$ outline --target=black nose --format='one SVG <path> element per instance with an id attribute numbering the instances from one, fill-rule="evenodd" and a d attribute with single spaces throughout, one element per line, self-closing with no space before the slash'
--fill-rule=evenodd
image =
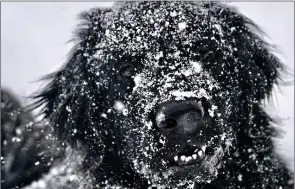
<path id="1" fill-rule="evenodd" d="M 160 106 L 159 110 L 157 112 L 156 117 L 156 121 L 157 125 L 161 130 L 166 131 L 176 130 L 185 132 L 190 133 L 197 131 L 202 125 L 203 109 L 201 103 L 193 100 L 188 100 L 186 101 L 178 101 L 166 103 Z"/>

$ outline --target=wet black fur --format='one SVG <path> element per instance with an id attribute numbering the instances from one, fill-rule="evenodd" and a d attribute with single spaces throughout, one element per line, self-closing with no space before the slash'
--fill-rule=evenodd
<path id="1" fill-rule="evenodd" d="M 226 7 L 209 12 L 215 17 L 225 20 L 228 28 L 232 27 L 241 28 L 242 32 L 234 32 L 227 39 L 236 39 L 235 44 L 240 50 L 233 53 L 233 57 L 229 57 L 225 67 L 213 66 L 213 61 L 223 58 L 218 50 L 204 60 L 209 64 L 203 64 L 221 85 L 223 89 L 233 93 L 233 105 L 237 107 L 238 111 L 232 121 L 236 125 L 234 129 L 237 137 L 235 143 L 236 149 L 232 149 L 224 158 L 226 162 L 217 179 L 210 183 L 196 185 L 196 188 L 277 188 L 293 188 L 293 184 L 287 184 L 292 180 L 292 176 L 274 152 L 274 145 L 271 139 L 276 133 L 273 127 L 273 120 L 262 108 L 263 100 L 270 97 L 272 89 L 281 80 L 280 73 L 284 73 L 283 65 L 273 53 L 274 48 L 263 40 L 263 33 L 256 24 L 231 8 Z M 103 23 L 105 14 L 112 12 L 112 9 L 94 9 L 80 14 L 81 24 L 76 34 L 77 45 L 71 53 L 67 62 L 61 69 L 45 78 L 49 83 L 42 91 L 34 96 L 36 101 L 35 106 L 44 106 L 42 114 L 50 120 L 61 140 L 69 141 L 74 147 L 77 141 L 87 146 L 88 150 L 88 157 L 85 161 L 85 169 L 89 168 L 94 162 L 102 160 L 103 163 L 92 171 L 97 183 L 104 181 L 105 177 L 112 178 L 114 183 L 119 183 L 125 187 L 146 188 L 148 185 L 146 181 L 141 179 L 118 153 L 120 137 L 115 129 L 108 129 L 116 117 L 112 117 L 106 120 L 101 117 L 101 113 L 106 112 L 108 107 L 112 105 L 117 97 L 128 92 L 124 87 L 115 85 L 119 82 L 116 78 L 110 78 L 107 86 L 98 87 L 95 82 L 100 80 L 100 76 L 95 75 L 90 69 L 91 64 L 86 64 L 88 56 L 83 55 L 88 54 L 90 58 L 97 50 L 97 45 L 104 32 Z M 214 45 L 211 40 L 203 41 L 203 47 L 196 45 L 201 55 L 205 53 L 210 49 L 214 49 Z M 246 66 L 240 68 L 238 76 L 234 71 L 233 58 L 237 58 Z M 101 136 L 90 137 L 93 133 L 93 126 L 102 131 L 107 130 L 108 133 L 100 132 Z M 257 171 L 258 166 L 266 166 L 270 170 Z M 100 69 L 111 72 L 106 65 L 101 65 Z M 243 179 L 239 182 L 237 172 L 243 174 Z M 258 163 L 251 159 L 252 154 L 257 156 Z M 102 60 L 93 60 L 93 64 L 100 64 Z M 77 129 L 77 133 L 72 135 L 72 129 Z M 207 3 L 207 7 L 213 6 L 215 3 Z M 268 161 L 263 160 L 264 157 L 271 157 Z M 226 74 L 221 75 L 220 71 L 226 71 Z M 249 153 L 248 148 L 254 149 Z M 118 143 L 112 144 L 115 139 Z M 251 121 L 250 115 L 254 115 Z M 133 83 L 127 84 L 132 87 Z M 250 42 L 256 40 L 255 44 Z M 261 135 L 256 136 L 259 131 Z M 104 158 L 100 159 L 102 153 Z M 116 91 L 121 91 L 120 95 Z M 96 102 L 96 106 L 91 105 Z M 67 109 L 71 110 L 70 114 Z"/>

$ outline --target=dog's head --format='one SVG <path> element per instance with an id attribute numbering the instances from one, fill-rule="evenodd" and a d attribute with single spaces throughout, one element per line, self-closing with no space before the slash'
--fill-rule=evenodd
<path id="1" fill-rule="evenodd" d="M 44 113 L 52 122 L 60 136 L 71 141 L 80 140 L 103 161 L 105 151 L 111 151 L 119 156 L 137 172 L 155 184 L 169 184 L 181 180 L 183 184 L 209 181 L 216 177 L 218 169 L 221 166 L 224 154 L 231 146 L 242 122 L 250 122 L 253 117 L 251 113 L 253 106 L 257 105 L 269 94 L 278 77 L 278 70 L 282 67 L 278 59 L 270 52 L 270 48 L 261 37 L 262 32 L 253 22 L 226 5 L 214 3 L 188 2 L 130 2 L 119 3 L 112 9 L 94 9 L 81 15 L 84 21 L 82 29 L 77 34 L 79 42 L 73 51 L 66 65 L 56 73 L 49 76 L 54 79 L 41 94 L 35 96 L 40 99 L 39 104 L 45 104 Z"/>

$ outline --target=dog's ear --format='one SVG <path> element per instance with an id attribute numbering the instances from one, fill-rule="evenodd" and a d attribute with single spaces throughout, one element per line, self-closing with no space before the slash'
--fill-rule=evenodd
<path id="1" fill-rule="evenodd" d="M 273 87 L 281 81 L 283 84 L 283 79 L 280 74 L 287 73 L 286 68 L 275 54 L 276 50 L 276 46 L 269 44 L 266 40 L 267 36 L 259 26 L 255 24 L 252 20 L 243 15 L 237 10 L 234 8 L 229 6 L 217 5 L 216 8 L 220 10 L 212 12 L 216 17 L 222 28 L 224 37 L 227 41 L 225 43 L 230 44 L 228 52 L 232 55 L 224 55 L 226 58 L 220 61 L 225 61 L 224 70 L 222 70 L 225 74 L 224 79 L 227 86 L 228 82 L 237 83 L 239 88 L 243 90 L 244 95 L 248 96 L 255 101 L 259 101 L 270 96 Z M 230 79 L 226 79 L 230 74 L 234 81 L 227 81 Z M 229 90 L 232 91 L 232 86 L 229 86 Z M 227 71 L 231 69 L 231 73 Z M 221 73 L 215 73 L 219 75 Z"/>
<path id="2" fill-rule="evenodd" d="M 275 54 L 276 50 L 275 46 L 268 43 L 265 38 L 267 37 L 265 33 L 251 20 L 247 18 L 243 17 L 244 21 L 243 23 L 245 30 L 240 34 L 243 39 L 241 41 L 238 45 L 239 50 L 236 52 L 238 57 L 241 57 L 241 62 L 244 66 L 239 68 L 242 75 L 243 80 L 241 81 L 240 86 L 245 93 L 244 95 L 251 96 L 250 98 L 255 101 L 259 101 L 269 97 L 270 96 L 274 86 L 279 84 L 280 80 L 283 84 L 283 79 L 280 74 L 286 73 L 286 69 L 281 61 Z"/>
<path id="3" fill-rule="evenodd" d="M 99 43 L 104 36 L 105 30 L 103 26 L 106 16 L 111 13 L 111 9 L 93 9 L 90 11 L 84 12 L 79 16 L 82 21 L 77 31 L 75 40 L 77 43 L 70 53 L 70 56 L 65 64 L 60 70 L 45 77 L 43 79 L 50 82 L 40 91 L 32 95 L 35 103 L 30 107 L 35 109 L 36 108 L 41 107 L 42 109 L 41 113 L 45 119 L 48 119 L 57 133 L 61 140 L 65 140 L 73 144 L 79 140 L 81 140 L 84 144 L 89 136 L 98 140 L 100 139 L 98 131 L 94 129 L 97 125 L 99 116 L 100 105 L 96 103 L 101 101 L 100 97 L 101 89 L 101 79 L 99 73 L 101 62 L 99 59 L 93 58 L 99 47 Z"/>

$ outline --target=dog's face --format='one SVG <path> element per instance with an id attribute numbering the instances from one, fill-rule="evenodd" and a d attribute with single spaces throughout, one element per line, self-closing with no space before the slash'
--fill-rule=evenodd
<path id="1" fill-rule="evenodd" d="M 220 165 L 224 153 L 231 144 L 232 136 L 232 130 L 230 120 L 232 113 L 232 106 L 229 95 L 223 91 L 216 80 L 212 77 L 211 73 L 202 69 L 202 63 L 192 59 L 183 59 L 177 56 L 167 60 L 163 59 L 161 65 L 156 65 L 148 58 L 155 56 L 149 55 L 142 62 L 145 66 L 141 67 L 137 67 L 135 63 L 122 64 L 122 68 L 115 77 L 119 78 L 120 82 L 113 82 L 114 87 L 121 83 L 129 83 L 125 91 L 121 88 L 117 91 L 119 95 L 114 100 L 114 107 L 119 118 L 115 122 L 115 127 L 121 128 L 122 146 L 121 152 L 130 162 L 136 171 L 142 174 L 156 183 L 170 183 L 175 180 L 183 182 L 184 180 L 201 182 L 210 181 L 217 175 L 217 170 Z"/>
<path id="2" fill-rule="evenodd" d="M 259 28 L 252 22 L 229 7 L 215 3 L 185 2 L 127 2 L 109 10 L 96 9 L 82 15 L 86 21 L 86 29 L 82 28 L 79 34 L 80 42 L 64 68 L 56 74 L 46 90 L 38 96 L 40 103 L 47 103 L 44 112 L 50 118 L 59 134 L 64 138 L 76 141 L 78 139 L 88 145 L 90 153 L 98 155 L 103 162 L 105 152 L 115 153 L 136 172 L 149 180 L 151 184 L 177 187 L 195 182 L 209 182 L 215 178 L 229 149 L 234 149 L 234 142 L 242 122 L 247 123 L 251 121 L 253 104 L 258 104 L 271 90 L 278 77 L 277 71 L 280 67 L 280 63 L 270 52 L 267 45 L 255 32 L 260 33 Z"/>
<path id="3" fill-rule="evenodd" d="M 174 57 L 168 60 L 163 59 L 161 65 L 157 65 L 149 59 L 154 55 L 149 54 L 141 60 L 142 66 L 130 58 L 128 63 L 123 63 L 108 80 L 105 94 L 110 97 L 107 106 L 108 111 L 104 112 L 105 119 L 113 119 L 113 127 L 119 130 L 121 138 L 119 142 L 121 146 L 119 152 L 133 167 L 136 171 L 155 183 L 162 184 L 177 181 L 187 184 L 184 180 L 193 183 L 193 181 L 201 182 L 210 181 L 217 176 L 217 171 L 222 161 L 224 153 L 232 143 L 232 128 L 230 120 L 233 109 L 231 98 L 227 93 L 212 76 L 210 72 L 202 69 L 202 63 L 192 59 L 183 59 L 179 57 Z"/>
<path id="4" fill-rule="evenodd" d="M 202 18 L 205 14 L 200 10 L 198 19 L 194 18 L 193 22 L 190 14 L 183 12 L 186 5 L 182 4 L 176 6 L 172 5 L 169 11 L 170 3 L 165 3 L 163 12 L 159 5 L 147 10 L 141 9 L 137 12 L 133 9 L 123 10 L 124 21 L 114 18 L 106 29 L 106 36 L 102 43 L 103 49 L 98 50 L 90 62 L 95 67 L 100 79 L 106 105 L 102 118 L 107 119 L 112 119 L 113 125 L 121 134 L 119 154 L 126 159 L 136 171 L 153 182 L 158 184 L 171 183 L 176 180 L 191 182 L 204 182 L 209 181 L 216 177 L 224 153 L 231 144 L 233 134 L 230 121 L 233 109 L 232 98 L 227 90 L 222 87 L 211 71 L 210 67 L 206 66 L 206 56 L 213 52 L 207 49 L 215 47 L 204 47 L 201 41 L 205 36 L 204 31 L 192 31 L 192 25 L 197 24 L 201 25 L 208 17 Z M 215 28 L 211 29 L 209 36 L 215 32 L 220 32 Z M 136 15 L 146 15 L 140 17 Z"/>

